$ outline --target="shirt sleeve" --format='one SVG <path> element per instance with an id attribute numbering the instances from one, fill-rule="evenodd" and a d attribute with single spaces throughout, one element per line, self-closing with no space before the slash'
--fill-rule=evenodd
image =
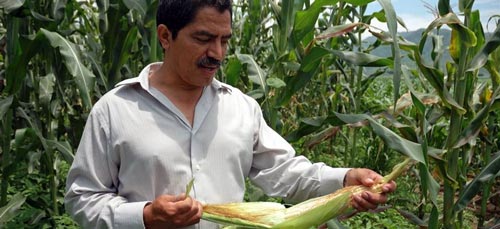
<path id="1" fill-rule="evenodd" d="M 107 122 L 103 121 L 96 109 L 93 109 L 89 116 L 76 154 L 72 165 L 68 174 L 66 185 L 65 206 L 68 213 L 79 223 L 82 228 L 144 228 L 143 215 L 143 208 L 147 202 L 130 202 L 124 197 L 117 195 L 118 177 L 119 165 L 118 160 L 109 153 L 109 131 Z"/>
<path id="2" fill-rule="evenodd" d="M 298 202 L 331 193 L 343 187 L 343 182 L 345 175 L 349 168 L 333 168 L 328 166 L 323 163 L 311 163 L 305 156 L 295 156 L 295 151 L 289 143 L 271 128 L 268 126 L 262 116 L 260 108 L 256 112 L 258 126 L 257 124 L 255 132 L 254 153 L 252 168 L 249 175 L 250 180 L 262 189 L 267 195 L 283 197 L 288 201 L 293 202 Z"/>

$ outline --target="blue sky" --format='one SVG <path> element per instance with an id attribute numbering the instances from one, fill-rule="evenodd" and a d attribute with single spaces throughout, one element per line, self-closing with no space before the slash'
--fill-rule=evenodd
<path id="1" fill-rule="evenodd" d="M 429 9 L 425 7 L 426 3 L 434 8 L 437 8 L 438 0 L 391 0 L 397 15 L 403 19 L 409 31 L 412 31 L 421 28 L 425 28 L 434 20 L 435 16 L 431 13 Z M 483 25 L 486 32 L 493 32 L 496 27 L 495 21 L 500 19 L 494 19 L 486 26 L 488 19 L 493 15 L 500 15 L 500 0 L 475 0 L 473 7 L 473 9 L 478 9 L 480 12 Z M 375 1 L 368 5 L 368 13 L 381 10 L 381 6 Z M 458 4 L 458 0 L 450 0 L 450 5 L 455 13 L 459 14 Z M 380 29 L 387 30 L 387 27 L 375 20 L 371 23 Z M 400 25 L 398 31 L 406 31 Z"/>

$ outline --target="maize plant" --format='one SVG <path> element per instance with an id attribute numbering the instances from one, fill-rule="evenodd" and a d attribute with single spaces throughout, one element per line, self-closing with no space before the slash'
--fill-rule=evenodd
<path id="1" fill-rule="evenodd" d="M 381 193 L 383 185 L 395 179 L 407 169 L 407 166 L 412 160 L 408 157 L 406 160 L 395 166 L 392 172 L 384 177 L 380 182 L 370 187 L 359 185 L 346 187 L 327 195 L 308 200 L 288 208 L 276 202 L 254 202 L 207 205 L 203 206 L 203 219 L 223 224 L 236 226 L 236 228 L 268 228 L 277 229 L 281 228 L 294 229 L 305 229 L 320 225 L 331 219 L 350 212 L 354 210 L 351 203 L 353 196 L 358 195 L 366 191 L 377 193 Z"/>

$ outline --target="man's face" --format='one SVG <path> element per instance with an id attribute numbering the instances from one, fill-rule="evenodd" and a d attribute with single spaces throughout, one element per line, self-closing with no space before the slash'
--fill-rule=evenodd
<path id="1" fill-rule="evenodd" d="M 175 40 L 171 40 L 171 34 L 166 50 L 166 63 L 169 69 L 187 86 L 201 87 L 210 84 L 214 76 L 226 54 L 228 40 L 231 38 L 231 20 L 229 11 L 220 12 L 214 8 L 210 7 L 205 7 L 200 9 L 192 22 L 180 30 Z"/>

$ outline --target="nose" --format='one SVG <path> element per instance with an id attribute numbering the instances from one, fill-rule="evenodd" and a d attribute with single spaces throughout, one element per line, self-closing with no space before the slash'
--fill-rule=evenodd
<path id="1" fill-rule="evenodd" d="M 210 45 L 207 51 L 207 56 L 216 59 L 220 61 L 224 58 L 226 46 L 218 39 L 214 39 L 214 41 L 210 43 Z"/>

